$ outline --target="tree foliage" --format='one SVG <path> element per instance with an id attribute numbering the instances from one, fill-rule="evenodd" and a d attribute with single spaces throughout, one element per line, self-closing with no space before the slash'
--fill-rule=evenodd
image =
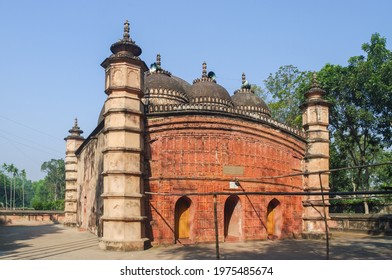
<path id="1" fill-rule="evenodd" d="M 330 124 L 332 140 L 340 157 L 347 157 L 349 165 L 360 166 L 375 163 L 391 144 L 392 134 L 391 128 L 392 118 L 392 60 L 391 51 L 386 48 L 386 40 L 376 33 L 371 36 L 370 42 L 361 45 L 365 55 L 351 57 L 348 61 L 348 66 L 326 64 L 320 71 L 318 77 L 321 84 L 327 93 L 327 97 L 332 103 L 330 114 Z M 368 168 L 357 169 L 353 182 L 353 189 L 369 190 L 371 186 L 371 175 Z"/>
<path id="2" fill-rule="evenodd" d="M 62 199 L 65 194 L 65 164 L 63 159 L 51 159 L 50 161 L 44 162 L 41 166 L 41 170 L 47 174 L 44 180 L 46 185 L 51 191 L 53 195 L 52 199 L 55 200 Z"/>
<path id="3" fill-rule="evenodd" d="M 37 210 L 64 210 L 65 178 L 65 165 L 63 159 L 53 160 L 43 163 L 41 167 L 42 171 L 48 173 L 44 179 L 34 182 L 28 180 L 25 170 L 20 170 L 13 164 L 2 164 L 0 171 L 0 208 L 10 209 L 11 210 L 31 207 Z"/>
<path id="4" fill-rule="evenodd" d="M 301 117 L 300 104 L 304 102 L 304 88 L 309 84 L 310 76 L 308 71 L 301 71 L 296 67 L 292 65 L 287 65 L 280 67 L 276 73 L 270 74 L 264 82 L 268 95 L 271 96 L 272 101 L 268 102 L 269 107 L 273 118 L 292 127 L 301 128 L 302 122 Z"/>
<path id="5" fill-rule="evenodd" d="M 13 164 L 5 164 L 5 163 L 1 166 L 0 175 L 0 207 L 7 209 L 11 209 L 22 208 L 27 207 L 32 196 L 32 184 L 30 180 L 27 180 L 27 176 L 25 170 L 20 170 Z"/>
<path id="6" fill-rule="evenodd" d="M 332 104 L 330 111 L 330 127 L 331 135 L 330 158 L 330 168 L 365 165 L 374 163 L 391 161 L 392 129 L 392 52 L 386 48 L 386 39 L 376 33 L 371 36 L 370 42 L 362 44 L 363 55 L 349 57 L 347 66 L 327 64 L 317 73 L 318 80 L 322 87 L 327 92 L 326 97 Z M 296 127 L 301 127 L 301 113 L 297 107 L 304 101 L 304 95 L 310 87 L 311 76 L 309 71 L 302 71 L 291 65 L 287 65 L 279 68 L 277 72 L 269 75 L 265 82 L 266 93 L 270 98 L 267 103 L 272 112 L 272 117 L 283 123 Z M 363 168 L 335 173 L 331 174 L 331 191 L 348 191 L 378 189 L 390 187 L 392 182 L 392 167 L 388 165 L 375 168 Z"/>

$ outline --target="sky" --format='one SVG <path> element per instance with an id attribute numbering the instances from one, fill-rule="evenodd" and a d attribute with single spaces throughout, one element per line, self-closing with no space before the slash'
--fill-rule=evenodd
<path id="1" fill-rule="evenodd" d="M 372 34 L 377 32 L 387 39 L 387 47 L 391 50 L 392 30 L 392 1 L 362 0 L 297 1 L 249 1 L 204 1 L 132 1 L 102 0 L 34 1 L 0 1 L 0 128 L 0 164 L 14 164 L 20 170 L 25 169 L 28 178 L 34 181 L 41 179 L 46 175 L 40 171 L 41 164 L 52 159 L 65 158 L 65 138 L 76 116 L 86 138 L 96 126 L 99 113 L 107 97 L 104 92 L 104 70 L 99 64 L 111 54 L 110 49 L 111 44 L 122 38 L 124 20 L 130 20 L 130 36 L 142 49 L 141 58 L 149 65 L 155 61 L 157 53 L 161 53 L 163 68 L 191 83 L 201 76 L 203 62 L 207 62 L 207 69 L 216 73 L 218 83 L 232 93 L 241 86 L 241 75 L 245 71 L 248 82 L 261 86 L 270 73 L 276 72 L 280 66 L 293 65 L 301 70 L 318 71 L 327 63 L 345 65 L 349 57 L 362 54 L 361 45 L 369 41 Z"/>

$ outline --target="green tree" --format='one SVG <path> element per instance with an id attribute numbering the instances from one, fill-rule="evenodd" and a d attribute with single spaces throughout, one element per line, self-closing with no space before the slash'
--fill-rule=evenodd
<path id="1" fill-rule="evenodd" d="M 264 82 L 268 94 L 271 98 L 271 100 L 268 104 L 273 118 L 292 127 L 301 128 L 302 124 L 301 112 L 299 107 L 304 101 L 304 91 L 310 83 L 311 72 L 305 71 L 301 71 L 296 67 L 292 65 L 286 65 L 279 68 L 277 72 L 273 74 L 271 73 Z"/>
<path id="2" fill-rule="evenodd" d="M 53 200 L 57 200 L 63 198 L 65 194 L 65 164 L 63 159 L 51 159 L 50 161 L 44 162 L 41 166 L 41 170 L 45 172 L 46 172 L 45 183 L 50 190 L 52 191 L 53 195 Z"/>
<path id="3" fill-rule="evenodd" d="M 36 210 L 44 210 L 44 204 L 49 202 L 53 200 L 53 194 L 49 188 L 47 186 L 44 179 L 32 183 L 34 184 L 32 186 L 34 194 L 34 195 L 31 201 L 31 207 L 32 207 Z"/>
<path id="4" fill-rule="evenodd" d="M 16 177 L 18 176 L 19 172 L 19 170 L 14 166 L 16 165 L 12 164 L 7 165 L 5 164 L 3 165 L 7 173 L 12 175 L 12 177 L 10 180 L 9 202 L 9 208 L 11 209 L 15 209 L 16 205 Z"/>
<path id="5" fill-rule="evenodd" d="M 15 209 L 20 207 L 24 208 L 25 205 L 29 205 L 31 199 L 33 195 L 32 190 L 32 185 L 31 181 L 27 179 L 27 174 L 25 170 L 21 170 L 20 173 L 18 169 L 13 163 L 8 165 L 4 163 L 2 166 L 2 171 L 0 171 L 0 201 L 6 209 Z"/>
<path id="6" fill-rule="evenodd" d="M 4 163 L 2 166 L 3 171 L 1 172 L 2 178 L 2 180 L 0 182 L 3 183 L 4 193 L 3 199 L 4 201 L 4 206 L 6 210 L 8 207 L 7 187 L 8 176 L 6 175 L 7 169 L 7 164 Z"/>
<path id="7" fill-rule="evenodd" d="M 330 114 L 330 126 L 332 134 L 332 140 L 340 157 L 347 157 L 349 165 L 361 166 L 375 162 L 377 154 L 391 146 L 392 133 L 391 129 L 392 117 L 392 59 L 391 52 L 386 47 L 386 40 L 376 33 L 371 36 L 370 43 L 362 44 L 362 49 L 366 55 L 351 57 L 348 61 L 348 66 L 343 66 L 327 64 L 320 71 L 318 77 L 320 83 L 327 93 L 327 97 L 332 103 Z M 353 181 L 353 190 L 370 190 L 371 175 L 368 168 L 361 168 L 356 171 Z"/>
<path id="8" fill-rule="evenodd" d="M 26 208 L 25 207 L 25 186 L 27 178 L 26 177 L 26 172 L 23 168 L 23 170 L 21 170 L 20 174 L 22 182 L 22 209 Z"/>

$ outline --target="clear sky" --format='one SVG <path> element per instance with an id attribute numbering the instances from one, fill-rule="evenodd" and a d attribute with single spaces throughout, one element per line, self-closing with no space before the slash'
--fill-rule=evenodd
<path id="1" fill-rule="evenodd" d="M 208 69 L 216 73 L 218 83 L 225 87 L 231 94 L 241 86 L 241 73 L 245 72 L 250 83 L 261 85 L 270 73 L 277 71 L 280 66 L 292 64 L 302 70 L 317 71 L 327 63 L 345 65 L 349 57 L 362 54 L 361 45 L 370 40 L 371 34 L 377 32 L 387 39 L 387 47 L 391 50 L 392 30 L 392 1 L 361 0 L 297 1 L 245 1 L 183 1 L 126 1 L 108 0 L 28 1 L 0 1 L 0 84 L 0 163 L 13 163 L 20 169 L 26 169 L 28 178 L 35 180 L 45 177 L 40 171 L 40 164 L 53 158 L 63 158 L 65 154 L 65 140 L 76 116 L 86 138 L 95 127 L 101 108 L 106 98 L 104 91 L 104 69 L 99 65 L 110 53 L 110 45 L 122 37 L 124 20 L 128 19 L 131 25 L 131 37 L 143 50 L 141 57 L 148 65 L 155 61 L 156 54 L 160 53 L 162 57 L 162 67 L 189 82 L 201 76 L 202 63 L 206 60 Z"/>

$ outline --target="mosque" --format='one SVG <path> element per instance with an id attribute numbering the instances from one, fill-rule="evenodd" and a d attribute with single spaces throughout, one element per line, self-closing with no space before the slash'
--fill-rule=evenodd
<path id="1" fill-rule="evenodd" d="M 329 144 L 328 121 L 329 103 L 323 99 L 324 92 L 318 85 L 315 78 L 312 88 L 305 94 L 306 101 L 302 106 L 303 130 L 294 129 L 271 118 L 270 110 L 264 101 L 253 92 L 243 73 L 242 84 L 232 95 L 218 83 L 213 72 L 208 72 L 206 63 L 202 64 L 201 75 L 191 84 L 165 70 L 159 55 L 149 69 L 140 57 L 142 50 L 131 38 L 129 32 L 129 23 L 125 21 L 123 38 L 111 46 L 111 55 L 100 64 L 105 70 L 105 91 L 107 98 L 98 119 L 98 124 L 88 137 L 84 138 L 76 120 L 66 139 L 66 177 L 65 224 L 88 230 L 100 236 L 99 247 L 108 250 L 141 250 L 161 244 L 189 244 L 218 241 L 227 242 L 320 235 L 326 231 L 321 213 L 329 214 L 320 201 L 320 191 L 328 191 L 329 176 L 316 172 L 329 169 Z"/>

